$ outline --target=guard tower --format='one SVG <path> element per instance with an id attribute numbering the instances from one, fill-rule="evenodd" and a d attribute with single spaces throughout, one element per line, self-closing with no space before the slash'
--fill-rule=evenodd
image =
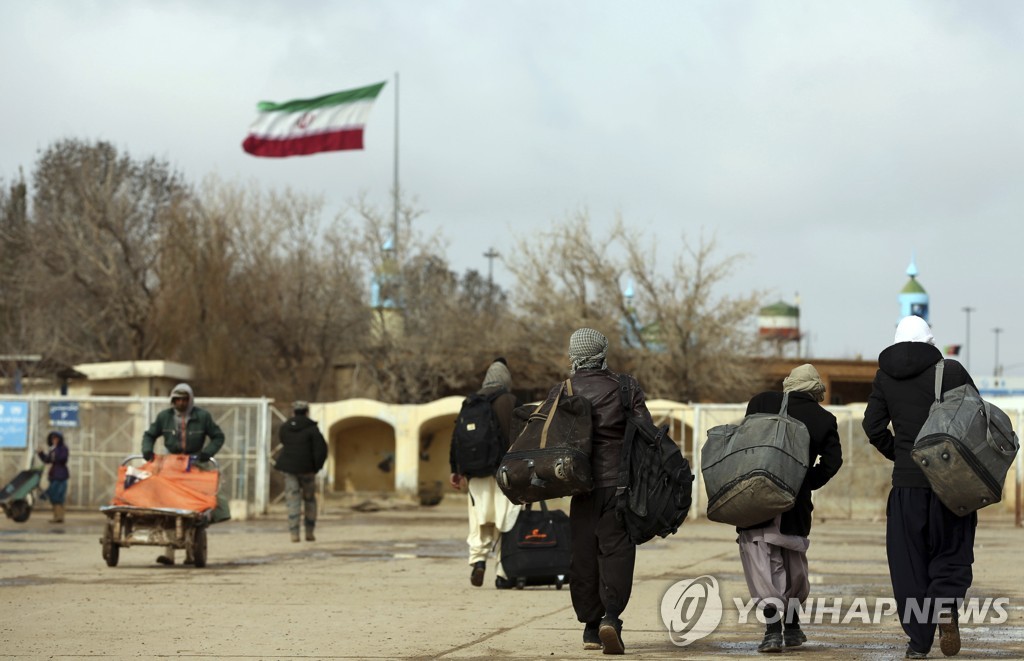
<path id="1" fill-rule="evenodd" d="M 773 304 L 761 308 L 758 317 L 758 335 L 761 342 L 768 345 L 772 354 L 781 357 L 789 352 L 799 358 L 801 336 L 799 321 L 799 299 L 796 305 L 791 305 L 780 300 Z"/>
<path id="2" fill-rule="evenodd" d="M 900 293 L 898 298 L 900 305 L 900 318 L 912 315 L 920 317 L 929 323 L 929 297 L 926 291 L 916 279 L 918 272 L 913 255 L 906 272 L 910 279 L 904 286 Z"/>

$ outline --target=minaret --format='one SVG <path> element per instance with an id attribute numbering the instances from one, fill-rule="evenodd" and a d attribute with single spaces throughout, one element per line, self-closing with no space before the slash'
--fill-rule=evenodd
<path id="1" fill-rule="evenodd" d="M 910 279 L 905 285 L 898 296 L 900 307 L 900 318 L 912 315 L 919 316 L 927 322 L 929 318 L 929 297 L 926 291 L 916 279 L 918 272 L 915 262 L 915 258 L 912 254 L 912 258 L 906 272 Z"/>

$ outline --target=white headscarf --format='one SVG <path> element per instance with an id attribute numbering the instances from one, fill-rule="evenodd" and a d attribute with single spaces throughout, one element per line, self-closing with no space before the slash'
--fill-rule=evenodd
<path id="1" fill-rule="evenodd" d="M 935 340 L 926 321 L 918 316 L 910 315 L 902 319 L 898 324 L 895 335 L 894 343 L 907 342 L 921 342 L 933 345 L 935 344 Z"/>

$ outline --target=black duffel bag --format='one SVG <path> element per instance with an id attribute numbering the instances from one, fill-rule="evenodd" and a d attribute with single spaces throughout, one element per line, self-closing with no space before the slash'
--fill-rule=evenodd
<path id="1" fill-rule="evenodd" d="M 526 416 L 525 426 L 516 438 L 500 463 L 495 475 L 499 487 L 512 502 L 523 504 L 589 492 L 592 488 L 592 474 L 590 462 L 592 435 L 591 402 L 584 397 L 573 394 L 571 380 L 565 380 L 553 400 L 547 400 L 538 407 L 519 407 L 514 413 L 514 418 L 521 420 Z"/>

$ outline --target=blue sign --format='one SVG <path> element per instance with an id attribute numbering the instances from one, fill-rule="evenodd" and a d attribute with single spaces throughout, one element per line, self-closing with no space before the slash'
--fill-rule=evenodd
<path id="1" fill-rule="evenodd" d="M 20 401 L 0 400 L 0 447 L 9 448 L 23 448 L 27 447 L 28 429 L 28 418 L 29 406 L 27 401 Z"/>
<path id="2" fill-rule="evenodd" d="M 52 427 L 71 428 L 79 427 L 79 402 L 74 402 L 61 401 L 49 403 L 49 414 L 50 424 Z"/>

